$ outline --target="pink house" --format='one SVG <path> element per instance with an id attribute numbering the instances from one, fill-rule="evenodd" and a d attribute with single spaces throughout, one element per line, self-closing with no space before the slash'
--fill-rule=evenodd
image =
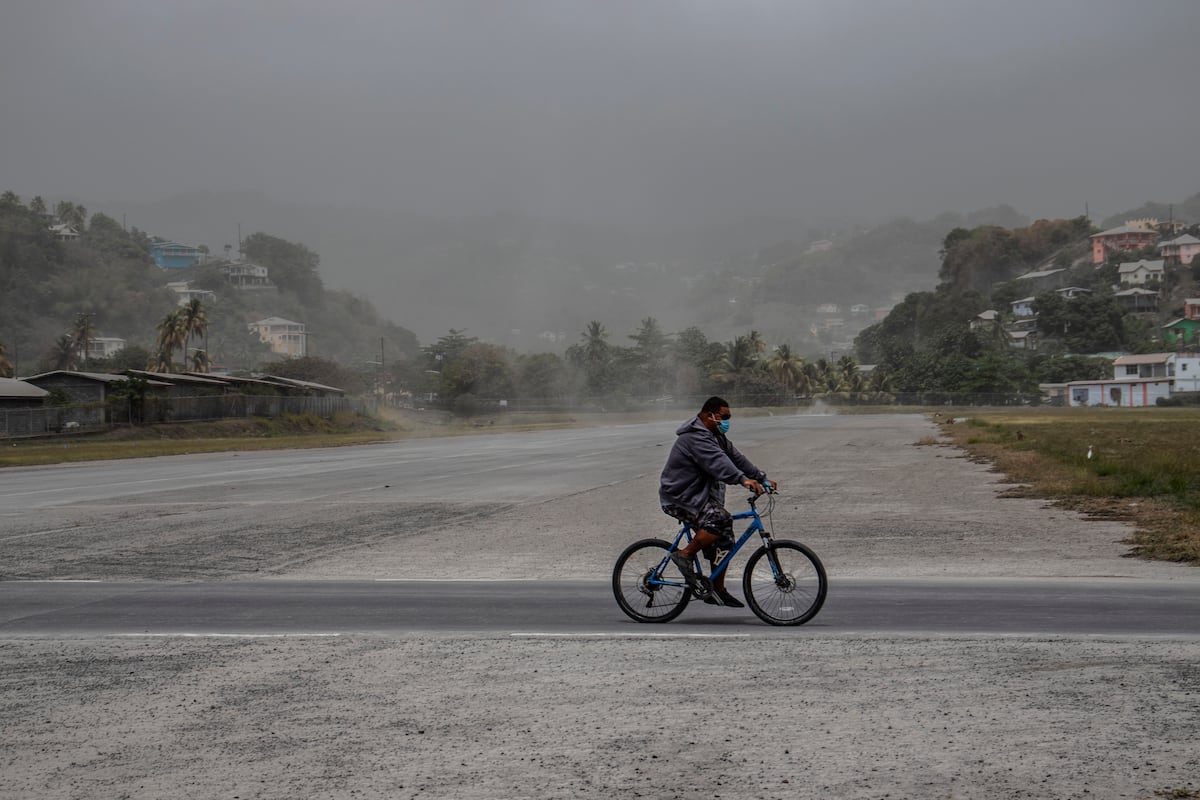
<path id="1" fill-rule="evenodd" d="M 1200 240 L 1193 236 L 1185 234 L 1174 239 L 1163 243 L 1158 246 L 1165 262 L 1170 265 L 1189 265 L 1193 263 L 1193 259 L 1200 253 Z"/>
<path id="2" fill-rule="evenodd" d="M 1111 253 L 1115 251 L 1132 251 L 1156 244 L 1160 234 L 1151 229 L 1124 225 L 1091 236 L 1093 251 L 1093 263 L 1097 265 L 1103 264 Z"/>
<path id="3" fill-rule="evenodd" d="M 1184 300 L 1184 318 L 1194 320 L 1200 320 L 1200 298 L 1188 298 Z"/>

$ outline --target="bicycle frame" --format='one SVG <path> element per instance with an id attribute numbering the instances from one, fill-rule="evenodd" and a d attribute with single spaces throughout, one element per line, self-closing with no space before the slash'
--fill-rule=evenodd
<path id="1" fill-rule="evenodd" d="M 761 516 L 755 505 L 756 497 L 750 499 L 751 510 L 730 515 L 734 521 L 750 519 L 750 523 L 726 555 L 707 577 L 711 580 L 724 573 L 726 569 L 740 550 L 755 533 L 759 534 L 764 544 L 769 550 L 772 542 L 771 534 L 766 529 L 762 522 Z M 669 560 L 669 554 L 691 542 L 694 532 L 689 524 L 684 524 L 674 539 L 668 555 L 659 566 L 652 581 L 663 585 L 684 586 L 683 582 L 666 580 L 660 577 L 663 569 Z M 775 564 L 771 563 L 774 571 Z M 702 562 L 704 559 L 695 559 Z"/>

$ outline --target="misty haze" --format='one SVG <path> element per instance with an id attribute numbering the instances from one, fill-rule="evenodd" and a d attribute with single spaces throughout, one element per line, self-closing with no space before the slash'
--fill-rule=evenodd
<path id="1" fill-rule="evenodd" d="M 279 299 L 245 293 L 216 314 L 225 334 L 205 344 L 215 361 L 236 368 L 253 367 L 254 349 L 230 344 L 240 326 L 274 318 L 303 323 L 308 353 L 354 364 L 412 356 L 452 331 L 517 353 L 563 353 L 599 321 L 610 346 L 626 347 L 648 319 L 669 339 L 694 327 L 713 345 L 754 333 L 769 355 L 781 344 L 807 360 L 855 355 L 855 338 L 908 296 L 940 285 L 945 236 L 957 228 L 1030 226 L 1035 220 L 1087 217 L 1097 230 L 1132 215 L 1187 218 L 1185 205 L 1200 185 L 1194 141 L 1200 115 L 1186 90 L 1200 66 L 1200 6 L 1189 0 L 1160 0 L 1142 8 L 1116 2 L 857 2 L 354 3 L 335 9 L 316 2 L 152 4 L 117 0 L 103 3 L 6 3 L 0 11 L 0 189 L 55 210 L 64 201 L 148 238 L 204 250 L 206 263 L 251 261 L 240 240 L 258 234 L 296 244 L 315 257 L 320 288 L 346 294 L 318 303 L 285 282 Z M 154 350 L 155 328 L 174 298 L 146 291 L 139 305 L 153 314 L 114 313 L 93 296 L 59 297 L 46 312 L 0 306 L 0 342 L 23 353 L 22 372 L 50 366 L 46 352 L 79 313 L 92 314 L 99 334 Z M 226 286 L 215 274 L 159 264 L 162 279 L 218 300 Z M 1038 250 L 1018 266 L 1032 270 L 1058 252 Z M 366 321 L 353 334 L 335 316 Z"/>

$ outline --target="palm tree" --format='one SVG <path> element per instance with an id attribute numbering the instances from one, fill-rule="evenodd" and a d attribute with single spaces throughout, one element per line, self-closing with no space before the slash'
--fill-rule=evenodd
<path id="1" fill-rule="evenodd" d="M 14 367 L 7 357 L 7 350 L 4 344 L 0 342 L 0 377 L 15 377 L 14 372 Z"/>
<path id="2" fill-rule="evenodd" d="M 826 393 L 839 391 L 840 381 L 837 373 L 825 358 L 819 358 L 814 362 L 810 362 L 805 365 L 810 388 L 813 393 Z"/>
<path id="3" fill-rule="evenodd" d="M 866 382 L 853 356 L 846 355 L 839 360 L 836 367 L 839 379 L 841 390 L 856 394 L 865 390 Z"/>
<path id="4" fill-rule="evenodd" d="M 69 334 L 72 338 L 79 355 L 78 361 L 82 366 L 86 367 L 88 359 L 88 352 L 90 343 L 95 337 L 95 330 L 92 320 L 93 315 L 89 312 L 82 312 L 77 315 L 71 330 Z"/>
<path id="5" fill-rule="evenodd" d="M 172 372 L 174 349 L 186 349 L 187 333 L 184 309 L 177 308 L 165 316 L 158 326 L 157 354 L 154 370 L 160 372 Z M 186 350 L 183 358 L 186 365 Z"/>
<path id="6" fill-rule="evenodd" d="M 717 360 L 716 369 L 710 377 L 715 381 L 732 384 L 734 396 L 738 394 L 741 381 L 758 366 L 753 344 L 748 336 L 737 336 L 734 341 L 726 344 L 724 351 Z"/>
<path id="7" fill-rule="evenodd" d="M 589 392 L 595 396 L 604 394 L 609 388 L 613 357 L 612 350 L 607 341 L 608 333 L 599 321 L 591 321 L 581 336 L 582 341 L 568 351 L 572 361 L 582 368 Z"/>
<path id="8" fill-rule="evenodd" d="M 764 353 L 767 348 L 766 342 L 757 330 L 751 330 L 747 338 L 756 358 Z"/>
<path id="9" fill-rule="evenodd" d="M 207 352 L 201 349 L 196 349 L 192 355 L 192 365 L 193 371 L 203 373 L 208 372 L 210 364 Z"/>
<path id="10" fill-rule="evenodd" d="M 66 333 L 56 339 L 50 354 L 51 367 L 55 370 L 73 370 L 77 364 L 78 352 L 74 338 Z"/>
<path id="11" fill-rule="evenodd" d="M 193 297 L 187 305 L 182 310 L 180 323 L 184 330 L 184 345 L 194 337 L 202 337 L 206 334 L 208 327 L 208 322 L 206 313 L 199 298 Z M 204 360 L 205 368 L 196 368 L 197 372 L 207 372 L 207 354 Z M 184 360 L 186 364 L 186 351 Z"/>
<path id="12" fill-rule="evenodd" d="M 796 393 L 801 383 L 804 383 L 804 359 L 793 352 L 788 344 L 782 344 L 776 347 L 774 355 L 768 362 L 768 368 L 774 376 L 789 394 Z"/>

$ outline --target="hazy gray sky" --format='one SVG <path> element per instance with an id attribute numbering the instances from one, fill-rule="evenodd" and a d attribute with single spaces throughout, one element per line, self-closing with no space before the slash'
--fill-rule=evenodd
<path id="1" fill-rule="evenodd" d="M 1200 3 L 1196 0 L 595 0 L 591 2 L 503 0 L 291 0 L 3 0 L 0 4 L 0 189 L 137 202 L 185 190 L 263 190 L 279 200 L 441 212 L 523 211 L 596 220 L 700 221 L 753 215 L 909 215 L 919 217 L 1007 202 L 1030 216 L 1113 213 L 1143 201 L 1181 199 L 1200 190 Z"/>

